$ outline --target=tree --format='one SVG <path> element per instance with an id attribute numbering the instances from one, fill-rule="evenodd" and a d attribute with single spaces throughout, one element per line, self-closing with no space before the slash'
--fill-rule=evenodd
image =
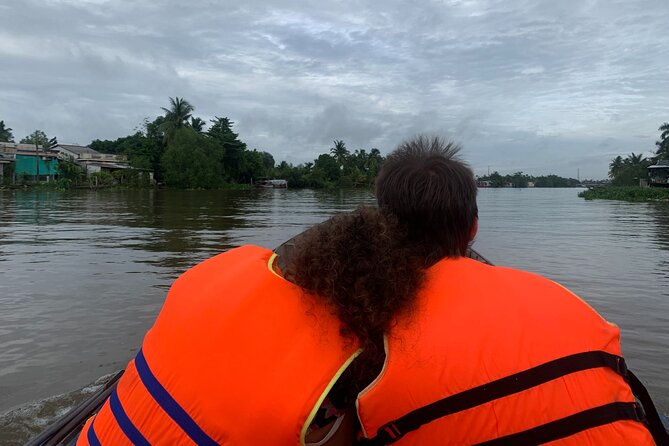
<path id="1" fill-rule="evenodd" d="M 515 189 L 516 188 L 524 188 L 528 187 L 529 180 L 529 176 L 525 175 L 520 171 L 519 171 L 510 176 L 509 181 Z"/>
<path id="2" fill-rule="evenodd" d="M 613 159 L 609 165 L 609 177 L 611 178 L 615 178 L 624 167 L 624 163 L 622 158 L 620 155 Z"/>
<path id="3" fill-rule="evenodd" d="M 192 129 L 201 134 L 202 133 L 204 132 L 204 128 L 206 124 L 205 121 L 198 117 L 191 117 L 191 119 L 189 125 Z"/>
<path id="4" fill-rule="evenodd" d="M 248 183 L 252 180 L 261 177 L 265 177 L 271 175 L 274 164 L 274 160 L 271 154 L 264 152 L 260 152 L 255 149 L 242 152 L 242 161 L 237 181 L 243 183 Z"/>
<path id="5" fill-rule="evenodd" d="M 22 144 L 35 144 L 45 148 L 51 147 L 50 144 L 51 141 L 55 141 L 55 138 L 49 139 L 45 132 L 41 130 L 35 130 L 34 132 L 19 141 Z"/>
<path id="6" fill-rule="evenodd" d="M 66 158 L 59 161 L 58 166 L 58 170 L 59 178 L 67 181 L 68 185 L 77 185 L 83 181 L 86 177 L 84 169 L 78 165 L 75 161 L 69 158 Z"/>
<path id="7" fill-rule="evenodd" d="M 341 176 L 341 168 L 334 156 L 324 153 L 319 156 L 315 161 L 313 169 L 313 175 L 316 180 L 325 184 L 330 183 L 336 183 Z"/>
<path id="8" fill-rule="evenodd" d="M 660 140 L 656 141 L 657 150 L 655 160 L 669 160 L 669 123 L 665 121 L 658 129 L 661 133 Z"/>
<path id="9" fill-rule="evenodd" d="M 493 173 L 489 175 L 489 181 L 491 181 L 491 186 L 494 187 L 504 187 L 505 185 L 505 178 L 500 174 L 496 171 L 493 172 Z"/>
<path id="10" fill-rule="evenodd" d="M 6 127 L 4 121 L 0 120 L 0 142 L 14 142 L 14 137 L 12 133 L 12 128 Z"/>
<path id="11" fill-rule="evenodd" d="M 177 130 L 187 126 L 188 122 L 192 115 L 194 108 L 189 102 L 182 98 L 177 97 L 173 98 L 170 97 L 170 108 L 160 107 L 165 113 L 164 120 L 160 125 L 160 129 L 164 135 L 165 140 L 167 141 L 172 138 Z"/>
<path id="12" fill-rule="evenodd" d="M 619 167 L 618 157 L 614 158 L 609 166 L 615 165 L 616 169 L 609 171 L 613 173 L 612 182 L 613 186 L 635 186 L 639 185 L 639 180 L 648 177 L 648 166 L 652 162 L 641 154 L 632 153 L 622 160 L 622 167 Z"/>
<path id="13" fill-rule="evenodd" d="M 215 117 L 215 119 L 211 120 L 212 125 L 206 134 L 217 144 L 221 154 L 225 171 L 232 180 L 238 182 L 245 182 L 247 178 L 242 178 L 243 174 L 244 153 L 247 145 L 238 139 L 238 134 L 232 131 L 233 122 L 228 118 Z"/>
<path id="14" fill-rule="evenodd" d="M 180 188 L 213 189 L 220 186 L 224 179 L 223 169 L 212 148 L 215 143 L 210 138 L 206 138 L 190 128 L 180 128 L 175 131 L 163 155 L 162 160 L 165 181 L 168 186 Z"/>
<path id="15" fill-rule="evenodd" d="M 349 150 L 347 149 L 345 144 L 343 140 L 333 140 L 334 146 L 330 150 L 331 153 L 340 169 L 343 169 L 346 162 L 350 154 Z"/>

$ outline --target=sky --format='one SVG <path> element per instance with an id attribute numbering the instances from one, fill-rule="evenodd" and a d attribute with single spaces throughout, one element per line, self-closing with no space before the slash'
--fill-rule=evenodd
<path id="1" fill-rule="evenodd" d="M 0 0 L 0 119 L 12 128 L 16 141 L 39 128 L 63 143 L 88 144 L 94 139 L 115 139 L 135 132 L 146 118 L 155 119 L 173 96 L 184 98 L 195 106 L 195 115 L 207 120 L 227 115 L 248 147 L 271 152 L 276 160 L 300 164 L 328 151 L 334 139 L 343 139 L 350 150 L 377 148 L 385 155 L 404 140 L 419 134 L 439 135 L 462 144 L 462 155 L 479 175 L 491 171 L 605 179 L 611 158 L 633 152 L 651 156 L 661 123 L 669 121 L 669 5 L 666 0 L 513 0 L 329 1 L 325 2 L 244 0 L 240 2 L 151 0 Z"/>

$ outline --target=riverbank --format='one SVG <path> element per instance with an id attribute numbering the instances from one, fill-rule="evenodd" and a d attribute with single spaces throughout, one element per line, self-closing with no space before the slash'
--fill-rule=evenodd
<path id="1" fill-rule="evenodd" d="M 59 180 L 49 182 L 0 185 L 0 190 L 23 190 L 46 191 L 72 191 L 77 190 L 81 191 L 92 190 L 110 190 L 114 191 L 133 190 L 167 189 L 174 190 L 205 190 L 203 189 L 182 189 L 165 187 L 164 185 L 148 185 L 126 184 L 100 184 L 96 185 L 88 184 L 80 184 L 74 185 L 70 182 Z M 251 184 L 225 183 L 214 189 L 219 191 L 232 190 L 250 190 L 255 188 Z"/>
<path id="2" fill-rule="evenodd" d="M 600 187 L 589 189 L 578 194 L 578 196 L 587 200 L 599 199 L 606 200 L 616 200 L 632 202 L 668 201 L 669 201 L 669 188 L 649 188 L 635 187 L 631 186 L 621 187 L 608 186 L 606 187 Z"/>

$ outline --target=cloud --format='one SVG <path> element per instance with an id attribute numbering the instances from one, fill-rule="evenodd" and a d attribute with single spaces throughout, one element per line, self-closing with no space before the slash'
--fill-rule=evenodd
<path id="1" fill-rule="evenodd" d="M 0 5 L 4 28 L 0 32 L 0 116 L 20 138 L 39 127 L 63 141 L 86 143 L 95 138 L 114 138 L 128 134 L 146 117 L 156 117 L 170 96 L 187 97 L 203 120 L 226 115 L 236 122 L 236 130 L 249 146 L 273 153 L 276 159 L 302 163 L 329 149 L 332 139 L 344 139 L 351 148 L 377 147 L 384 153 L 415 133 L 433 132 L 457 139 L 464 144 L 464 153 L 479 172 L 494 164 L 501 169 L 570 174 L 577 163 L 594 177 L 605 177 L 610 154 L 652 150 L 659 124 L 666 121 L 669 81 L 665 74 L 669 37 L 665 31 L 669 11 L 664 0 L 623 1 L 433 0 L 410 6 L 397 0 L 361 3 L 350 0 L 309 5 L 293 0 L 274 2 L 249 1 L 234 5 L 202 0 L 185 4 L 176 1 L 28 0 Z"/>

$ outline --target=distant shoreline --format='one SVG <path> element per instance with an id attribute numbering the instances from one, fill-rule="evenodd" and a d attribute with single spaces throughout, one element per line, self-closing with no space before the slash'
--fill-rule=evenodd
<path id="1" fill-rule="evenodd" d="M 593 200 L 597 199 L 606 200 L 614 200 L 632 202 L 662 202 L 669 201 L 669 188 L 648 187 L 628 186 L 608 186 L 592 188 L 579 193 L 578 196 L 587 200 Z"/>

